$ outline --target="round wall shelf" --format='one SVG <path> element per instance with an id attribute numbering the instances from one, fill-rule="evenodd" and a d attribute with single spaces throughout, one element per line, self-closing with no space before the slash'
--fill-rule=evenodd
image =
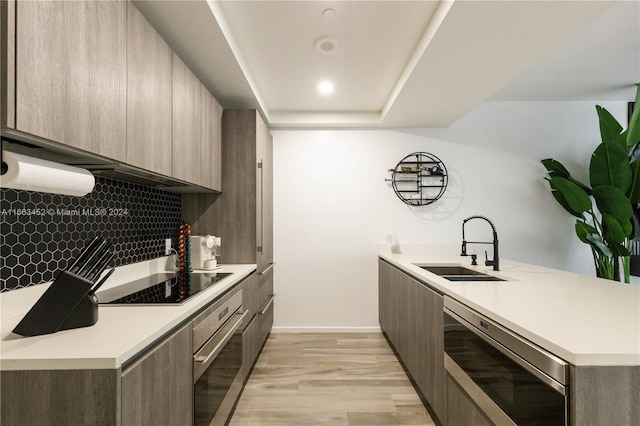
<path id="1" fill-rule="evenodd" d="M 392 186 L 397 196 L 405 203 L 412 206 L 422 206 L 430 204 L 441 198 L 447 188 L 448 180 L 448 176 L 446 168 L 444 164 L 439 158 L 432 154 L 424 152 L 414 152 L 401 160 L 392 171 Z"/>

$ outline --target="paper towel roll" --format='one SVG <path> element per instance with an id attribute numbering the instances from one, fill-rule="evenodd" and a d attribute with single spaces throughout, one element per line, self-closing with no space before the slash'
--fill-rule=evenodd
<path id="1" fill-rule="evenodd" d="M 84 169 L 27 156 L 7 151 L 3 151 L 2 161 L 7 164 L 7 172 L 0 176 L 0 187 L 65 195 L 84 196 L 93 190 L 95 183 L 94 176 L 88 171 Z"/>

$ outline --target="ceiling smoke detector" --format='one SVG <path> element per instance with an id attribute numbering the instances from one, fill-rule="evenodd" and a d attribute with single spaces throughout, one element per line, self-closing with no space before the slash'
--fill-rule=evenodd
<path id="1" fill-rule="evenodd" d="M 332 54 L 336 52 L 340 47 L 340 40 L 335 37 L 329 36 L 324 36 L 317 39 L 314 43 L 315 50 L 322 54 Z"/>

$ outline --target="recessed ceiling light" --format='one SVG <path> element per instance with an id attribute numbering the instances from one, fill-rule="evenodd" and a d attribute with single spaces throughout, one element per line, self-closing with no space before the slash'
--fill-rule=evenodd
<path id="1" fill-rule="evenodd" d="M 322 13 L 323 17 L 328 18 L 328 19 L 332 18 L 336 15 L 336 11 L 334 9 L 328 8 L 329 9 L 325 9 Z"/>
<path id="2" fill-rule="evenodd" d="M 321 94 L 326 95 L 327 95 L 331 94 L 334 90 L 334 85 L 331 81 L 326 80 L 322 81 L 318 84 L 318 90 Z"/>
<path id="3" fill-rule="evenodd" d="M 314 42 L 314 46 L 317 51 L 322 54 L 332 54 L 340 48 L 340 41 L 338 38 L 330 36 L 324 36 L 319 38 Z"/>

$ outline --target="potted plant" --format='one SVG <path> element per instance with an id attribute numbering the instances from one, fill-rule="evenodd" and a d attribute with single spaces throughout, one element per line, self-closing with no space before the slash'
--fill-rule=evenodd
<path id="1" fill-rule="evenodd" d="M 630 245 L 635 236 L 640 236 L 639 208 L 640 200 L 640 107 L 636 107 L 629 121 L 628 127 L 625 131 L 615 118 L 604 108 L 596 105 L 602 142 L 596 148 L 592 155 L 589 167 L 589 185 L 580 182 L 571 176 L 567 169 L 557 160 L 549 158 L 541 161 L 549 175 L 546 179 L 550 184 L 552 195 L 565 210 L 576 217 L 575 231 L 579 239 L 590 246 L 593 256 L 596 272 L 598 277 L 621 281 L 620 270 L 622 265 L 624 281 L 630 283 Z M 640 104 L 640 84 L 638 84 L 635 98 L 636 106 Z"/>

